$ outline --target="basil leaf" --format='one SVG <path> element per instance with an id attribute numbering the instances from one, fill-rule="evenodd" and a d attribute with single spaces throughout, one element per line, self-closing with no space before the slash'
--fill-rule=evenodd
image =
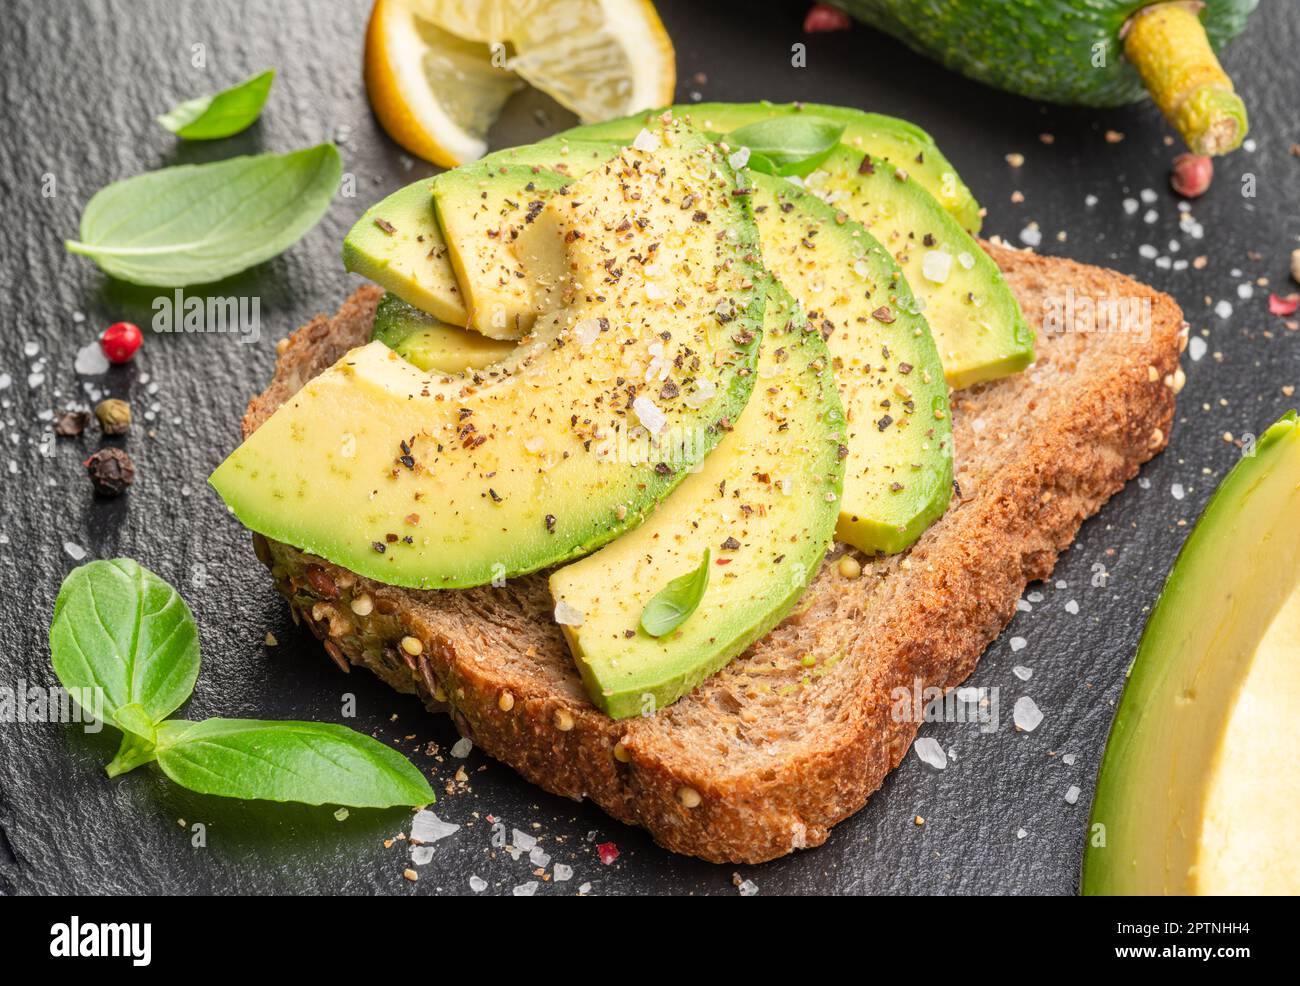
<path id="1" fill-rule="evenodd" d="M 173 287 L 219 280 L 275 256 L 299 240 L 325 213 L 339 184 L 342 169 L 338 152 L 331 143 L 291 153 L 247 156 L 206 164 L 170 167 L 113 183 L 93 195 L 81 217 L 79 241 L 66 241 L 68 251 L 90 257 L 109 275 L 138 284 Z"/>
<path id="2" fill-rule="evenodd" d="M 155 119 L 164 127 L 184 140 L 206 140 L 228 137 L 245 130 L 257 120 L 268 97 L 275 74 L 274 70 L 268 70 L 241 83 L 217 93 L 198 97 L 181 103 Z"/>
<path id="3" fill-rule="evenodd" d="M 200 664 L 198 633 L 189 607 L 169 584 L 132 560 L 98 560 L 76 568 L 65 578 L 56 599 L 49 637 L 53 665 L 60 682 L 75 696 L 82 687 L 102 689 L 106 717 L 115 720 L 120 711 L 134 724 L 144 719 L 156 724 L 182 704 L 193 690 Z M 140 711 L 127 709 L 136 704 Z"/>
<path id="4" fill-rule="evenodd" d="M 209 719 L 198 723 L 173 719 L 158 726 L 157 760 L 162 771 L 176 783 L 199 793 L 238 798 L 368 807 L 417 806 L 435 801 L 434 794 L 425 777 L 401 754 L 372 738 L 340 725 L 310 722 Z"/>
<path id="5" fill-rule="evenodd" d="M 641 628 L 650 636 L 661 637 L 676 629 L 695 611 L 704 595 L 709 581 L 710 552 L 706 548 L 701 564 L 696 570 L 672 580 L 649 601 L 643 611 L 640 622 Z"/>
<path id="6" fill-rule="evenodd" d="M 845 128 L 844 124 L 813 116 L 795 115 L 764 120 L 733 130 L 725 139 L 732 148 L 747 147 L 751 154 L 750 166 L 754 167 L 754 158 L 758 157 L 758 170 L 765 170 L 765 165 L 775 167 L 775 171 L 765 172 L 783 176 L 806 176 L 825 160 L 839 142 Z"/>

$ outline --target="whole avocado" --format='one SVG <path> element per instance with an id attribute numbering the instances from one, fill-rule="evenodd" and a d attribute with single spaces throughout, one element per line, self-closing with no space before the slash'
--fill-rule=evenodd
<path id="1" fill-rule="evenodd" d="M 1104 107 L 1122 105 L 1143 99 L 1148 92 L 1134 67 L 1123 57 L 1122 31 L 1132 15 L 1153 4 L 1150 0 L 870 0 L 832 0 L 849 14 L 894 36 L 913 49 L 973 79 L 1018 94 L 1050 102 Z M 1259 0 L 1207 0 L 1199 16 L 1215 52 L 1241 32 Z"/>

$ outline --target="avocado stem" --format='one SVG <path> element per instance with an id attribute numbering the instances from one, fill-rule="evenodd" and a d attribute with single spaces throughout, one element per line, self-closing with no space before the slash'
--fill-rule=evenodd
<path id="1" fill-rule="evenodd" d="M 1248 130 L 1246 108 L 1215 55 L 1198 15 L 1203 4 L 1175 0 L 1146 7 L 1133 16 L 1124 35 L 1124 53 L 1138 72 L 1158 107 L 1182 136 L 1193 153 L 1222 156 L 1240 145 Z"/>

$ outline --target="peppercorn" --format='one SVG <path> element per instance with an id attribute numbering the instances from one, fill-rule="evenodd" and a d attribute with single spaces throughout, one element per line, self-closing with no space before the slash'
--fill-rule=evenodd
<path id="1" fill-rule="evenodd" d="M 135 467 L 131 458 L 124 450 L 114 447 L 99 449 L 84 461 L 89 477 L 97 493 L 110 497 L 119 495 L 132 485 L 135 477 Z"/>
<path id="2" fill-rule="evenodd" d="M 63 411 L 56 416 L 54 428 L 55 434 L 60 437 L 76 437 L 82 433 L 90 420 L 90 412 L 83 411 Z"/>
<path id="3" fill-rule="evenodd" d="M 95 408 L 95 414 L 105 435 L 118 435 L 125 434 L 129 429 L 132 422 L 132 413 L 130 407 L 126 402 L 119 399 L 111 398 L 101 401 Z"/>

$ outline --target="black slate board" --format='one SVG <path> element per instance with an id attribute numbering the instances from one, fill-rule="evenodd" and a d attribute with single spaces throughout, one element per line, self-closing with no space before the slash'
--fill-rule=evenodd
<path id="1" fill-rule="evenodd" d="M 110 783 L 100 771 L 115 742 L 65 725 L 0 723 L 0 889 L 11 892 L 348 893 L 469 892 L 472 874 L 501 894 L 534 879 L 530 865 L 493 846 L 493 820 L 531 834 L 572 880 L 541 883 L 540 893 L 735 893 L 733 873 L 765 892 L 1070 893 L 1075 890 L 1090 791 L 1124 670 L 1164 573 L 1211 488 L 1240 453 L 1222 436 L 1256 433 L 1292 404 L 1280 388 L 1300 382 L 1300 337 L 1267 313 L 1267 288 L 1242 301 L 1236 287 L 1261 276 L 1287 294 L 1287 254 L 1297 244 L 1300 161 L 1287 150 L 1300 137 L 1294 105 L 1300 14 L 1292 4 L 1265 4 L 1225 59 L 1251 109 L 1256 147 L 1220 162 L 1214 190 L 1193 211 L 1206 232 L 1200 242 L 1179 231 L 1163 122 L 1151 106 L 1106 112 L 1046 107 L 968 84 L 862 26 L 838 35 L 801 36 L 802 3 L 660 3 L 677 46 L 681 100 L 808 99 L 858 106 L 907 117 L 931 131 L 989 210 L 986 231 L 1014 240 L 1031 219 L 1042 226 L 1042 251 L 1119 268 L 1175 295 L 1208 350 L 1188 371 L 1170 448 L 1085 528 L 1030 611 L 1019 614 L 968 683 L 1000 689 L 1001 729 L 984 736 L 974 724 L 925 727 L 956 758 L 940 773 L 910 756 L 860 814 L 838 827 L 826 846 L 760 867 L 715 866 L 672 856 L 592 807 L 548 796 L 474 750 L 465 761 L 448 756 L 454 729 L 361 672 L 343 678 L 308 634 L 294 629 L 240 530 L 204 481 L 236 439 L 244 401 L 270 377 L 276 340 L 317 312 L 331 311 L 358 282 L 339 267 L 340 238 L 368 203 L 430 169 L 407 158 L 376 128 L 359 77 L 367 0 L 9 2 L 0 47 L 0 185 L 5 216 L 0 246 L 0 369 L 12 382 L 0 392 L 0 685 L 53 684 L 45 633 L 58 583 L 75 564 L 62 545 L 81 544 L 90 557 L 134 556 L 182 589 L 200 621 L 205 664 L 187 714 L 339 720 L 343 701 L 355 697 L 355 726 L 396 744 L 454 789 L 433 810 L 463 828 L 439 844 L 416 885 L 404 881 L 405 846 L 382 844 L 409 824 L 406 812 L 355 812 L 339 823 L 329 810 L 247 804 L 189 795 L 147 768 Z M 107 281 L 91 263 L 63 252 L 87 198 L 109 181 L 165 165 L 301 146 L 337 138 L 357 196 L 337 199 L 323 223 L 283 256 L 216 287 L 216 293 L 259 297 L 265 337 L 251 346 L 226 336 L 149 336 L 140 359 L 94 383 L 157 415 L 127 441 L 141 475 L 130 495 L 113 503 L 93 499 L 78 462 L 95 446 L 93 433 L 41 455 L 42 415 L 82 395 L 73 357 L 107 323 L 126 317 L 146 326 L 154 293 Z M 280 71 L 266 114 L 253 129 L 229 141 L 181 146 L 151 120 L 177 100 L 221 87 L 271 65 Z M 533 141 L 571 120 L 543 97 L 519 97 L 495 132 L 497 145 Z M 1209 257 L 1204 270 L 1161 270 L 1138 253 L 1144 242 L 1175 258 Z M 1011 706 L 1030 694 L 1046 716 L 1032 734 L 1011 728 Z M 1157 198 L 1129 217 L 1120 202 L 1146 188 Z M 594 845 L 612 840 L 622 855 L 601 865 Z M 807 43 L 807 68 L 791 67 L 791 44 Z M 1216 317 L 1204 299 L 1232 301 L 1231 318 Z M 207 69 L 191 65 L 195 44 L 205 45 Z M 45 382 L 29 387 L 28 375 L 39 361 Z M 194 847 L 194 823 L 203 824 L 207 846 Z M 1023 169 L 1008 167 L 1006 153 L 1024 153 Z M 1246 175 L 1255 176 L 1256 197 L 1241 194 Z M 1028 682 L 1012 674 L 1015 664 L 1034 669 Z M 1112 128 L 1127 135 L 1114 145 L 1102 138 Z"/>

